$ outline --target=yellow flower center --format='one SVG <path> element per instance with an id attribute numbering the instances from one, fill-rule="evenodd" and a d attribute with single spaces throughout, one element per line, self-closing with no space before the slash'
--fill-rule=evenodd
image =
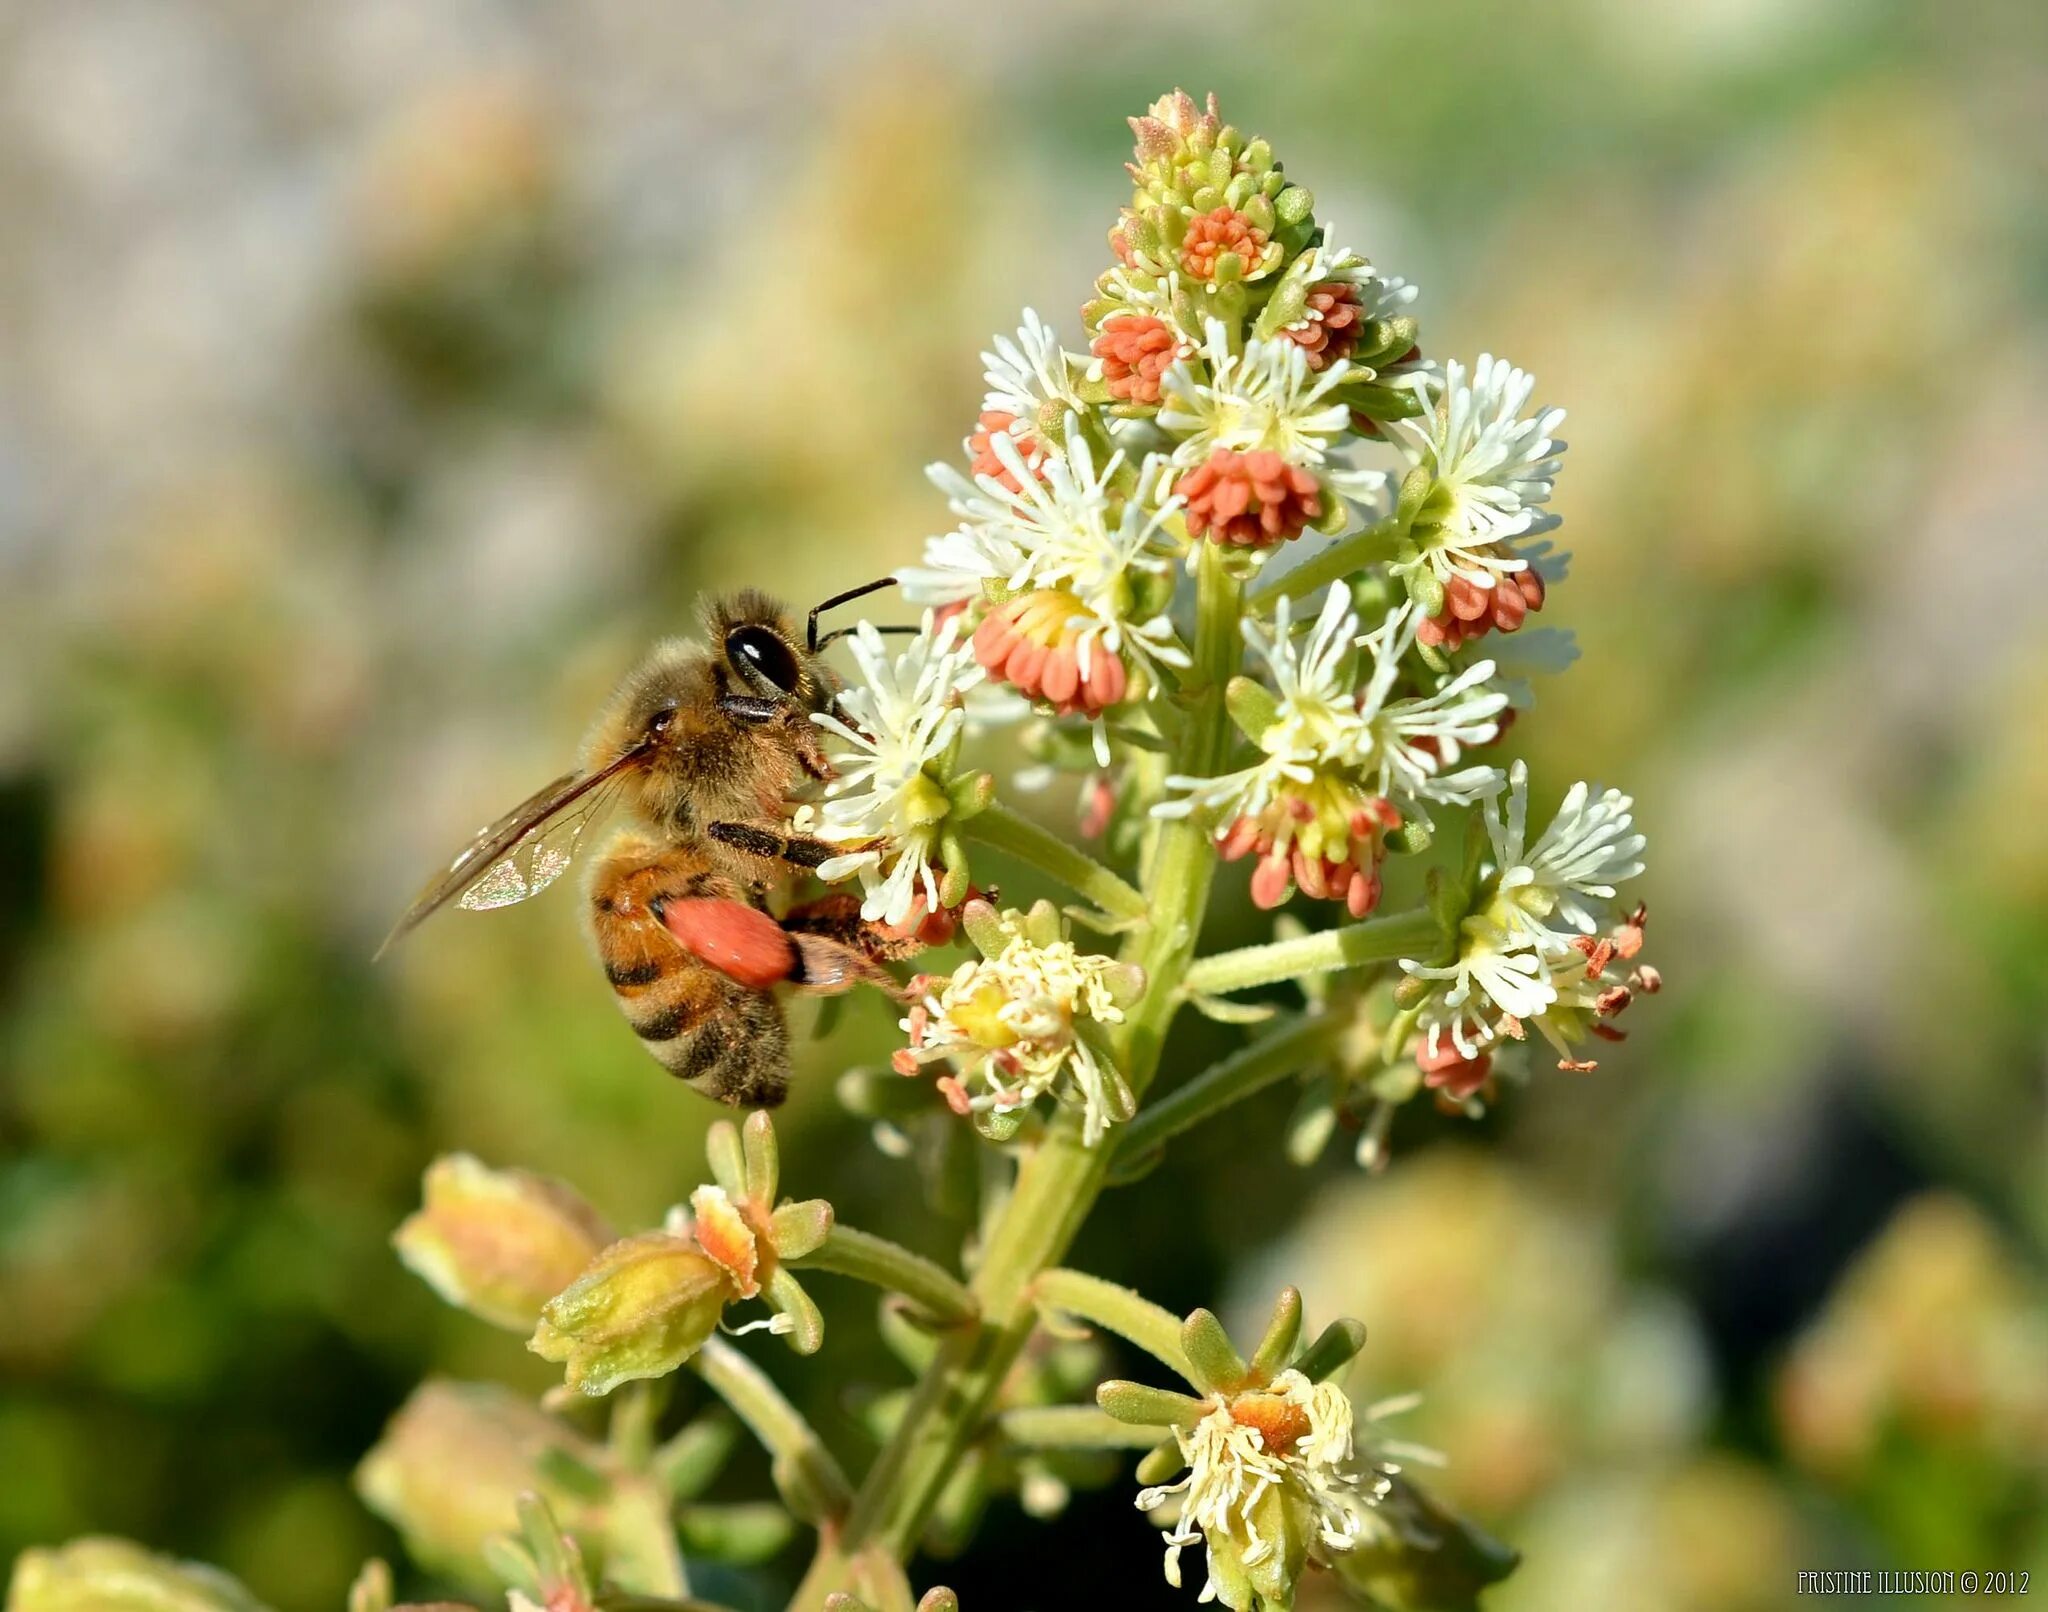
<path id="1" fill-rule="evenodd" d="M 980 985 L 952 1005 L 949 1015 L 955 1025 L 976 1045 L 992 1050 L 1001 1050 L 1015 1045 L 1021 1038 L 1019 1032 L 1001 1016 L 1001 1010 L 1008 1004 L 1008 996 L 998 983 L 991 980 Z"/>

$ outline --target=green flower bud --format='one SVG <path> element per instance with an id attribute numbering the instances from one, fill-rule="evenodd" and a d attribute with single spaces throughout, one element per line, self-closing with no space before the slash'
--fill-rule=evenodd
<path id="1" fill-rule="evenodd" d="M 520 1397 L 499 1386 L 432 1379 L 417 1388 L 355 1471 L 355 1486 L 368 1508 L 400 1531 L 410 1556 L 423 1566 L 467 1583 L 492 1582 L 485 1554 L 486 1541 L 518 1526 L 518 1498 L 529 1491 L 545 1496 L 575 1528 L 591 1527 L 597 1518 L 590 1498 L 562 1485 L 563 1466 L 549 1455 L 566 1455 L 571 1466 L 604 1471 L 608 1465 L 603 1451 Z"/>
<path id="2" fill-rule="evenodd" d="M 492 1170 L 469 1154 L 454 1154 L 437 1159 L 424 1174 L 424 1206 L 401 1225 L 392 1240 L 403 1263 L 428 1283 L 444 1300 L 496 1325 L 519 1331 L 530 1330 L 548 1299 L 574 1280 L 613 1236 L 600 1217 L 567 1185 L 519 1170 Z"/>
<path id="3" fill-rule="evenodd" d="M 113 1538 L 83 1538 L 53 1549 L 29 1549 L 15 1563 L 6 1602 L 7 1612 L 264 1612 L 262 1605 L 228 1575 L 206 1566 L 155 1555 L 134 1544 Z"/>
<path id="4" fill-rule="evenodd" d="M 1472 1605 L 1480 1590 L 1507 1577 L 1519 1563 L 1518 1553 L 1444 1508 L 1406 1478 L 1395 1477 L 1375 1509 L 1387 1526 L 1335 1561 L 1336 1572 L 1350 1586 L 1371 1596 L 1373 1603 L 1406 1612 Z"/>
<path id="5" fill-rule="evenodd" d="M 565 1365 L 567 1385 L 591 1396 L 603 1395 L 624 1381 L 667 1375 L 690 1358 L 716 1328 L 725 1304 L 736 1295 L 730 1274 L 688 1238 L 653 1230 L 617 1242 L 602 1251 L 579 1277 L 544 1306 L 528 1347 L 543 1358 Z"/>

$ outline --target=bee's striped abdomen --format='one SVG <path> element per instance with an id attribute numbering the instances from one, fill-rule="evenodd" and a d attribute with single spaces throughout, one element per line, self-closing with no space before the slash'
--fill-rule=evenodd
<path id="1" fill-rule="evenodd" d="M 665 1069 L 717 1100 L 743 1106 L 771 1106 L 782 1101 L 788 1082 L 787 1032 L 779 1006 L 768 993 L 728 977 L 684 945 L 659 916 L 669 903 L 741 900 L 698 851 L 683 845 L 663 846 L 637 835 L 619 835 L 595 869 L 590 889 L 590 924 L 604 970 L 627 1020 L 648 1051 Z"/>

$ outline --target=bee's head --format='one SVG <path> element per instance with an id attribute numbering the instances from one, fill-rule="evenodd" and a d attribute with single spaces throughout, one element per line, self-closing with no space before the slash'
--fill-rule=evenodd
<path id="1" fill-rule="evenodd" d="M 791 618 L 777 602 L 751 589 L 713 602 L 707 612 L 707 637 L 713 652 L 713 669 L 724 711 L 736 721 L 765 726 L 794 719 L 807 725 L 809 714 L 828 708 L 837 686 Z"/>
<path id="2" fill-rule="evenodd" d="M 829 708 L 837 687 L 783 610 L 762 595 L 746 592 L 713 602 L 707 611 L 703 644 L 675 638 L 658 643 L 616 691 L 585 745 L 585 771 L 619 768 L 628 781 L 629 803 L 636 815 L 654 823 L 682 825 L 774 815 L 805 779 L 830 777 L 813 714 Z"/>

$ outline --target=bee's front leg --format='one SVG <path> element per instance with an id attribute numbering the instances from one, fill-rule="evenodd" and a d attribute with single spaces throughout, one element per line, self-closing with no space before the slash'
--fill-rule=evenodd
<path id="1" fill-rule="evenodd" d="M 709 823 L 706 832 L 712 840 L 757 858 L 805 869 L 815 869 L 831 858 L 846 853 L 848 846 L 836 846 L 815 838 L 791 833 L 776 825 L 722 821 Z"/>

